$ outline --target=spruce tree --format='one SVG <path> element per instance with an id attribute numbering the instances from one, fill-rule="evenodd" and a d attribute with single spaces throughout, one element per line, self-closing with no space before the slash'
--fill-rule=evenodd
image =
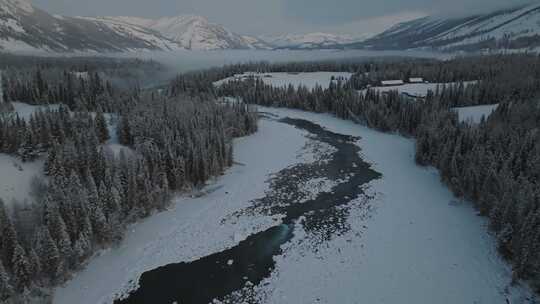
<path id="1" fill-rule="evenodd" d="M 110 139 L 107 123 L 106 119 L 100 107 L 97 112 L 95 117 L 95 121 L 94 123 L 96 128 L 95 132 L 99 140 L 99 142 L 103 143 Z"/>
<path id="2" fill-rule="evenodd" d="M 31 266 L 28 260 L 28 258 L 24 250 L 21 245 L 17 244 L 14 249 L 12 259 L 11 257 L 11 262 L 13 270 L 13 274 L 15 279 L 17 288 L 21 290 L 30 286 L 32 279 L 32 272 Z"/>
<path id="3" fill-rule="evenodd" d="M 0 300 L 4 301 L 14 293 L 14 290 L 10 282 L 10 278 L 9 275 L 3 265 L 2 261 L 0 259 Z"/>

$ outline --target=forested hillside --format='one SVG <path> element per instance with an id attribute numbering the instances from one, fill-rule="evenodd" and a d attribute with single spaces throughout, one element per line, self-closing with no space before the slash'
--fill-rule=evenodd
<path id="1" fill-rule="evenodd" d="M 540 58 L 532 55 L 500 55 L 483 57 L 467 57 L 444 61 L 421 59 L 360 60 L 273 64 L 265 63 L 248 63 L 183 74 L 174 79 L 167 90 L 145 90 L 136 84 L 139 77 L 160 68 L 149 62 L 139 62 L 141 69 L 119 62 L 115 69 L 109 64 L 71 62 L 58 66 L 43 64 L 12 64 L 2 72 L 3 102 L 0 106 L 0 151 L 26 161 L 45 157 L 44 178 L 35 180 L 32 185 L 32 201 L 28 203 L 0 204 L 0 296 L 2 300 L 17 303 L 48 296 L 48 289 L 64 281 L 97 251 L 121 240 L 126 225 L 167 207 L 173 193 L 202 185 L 213 176 L 219 175 L 232 164 L 232 138 L 249 134 L 257 130 L 257 117 L 250 104 L 299 109 L 321 113 L 330 113 L 385 132 L 396 132 L 416 139 L 416 160 L 418 164 L 437 167 L 443 180 L 456 195 L 473 203 L 479 215 L 487 216 L 501 253 L 512 263 L 516 279 L 528 279 L 535 288 L 540 289 L 540 151 L 539 136 Z M 233 77 L 246 72 L 312 72 L 316 71 L 355 73 L 350 79 L 333 78 L 328 87 L 272 86 L 257 77 Z M 395 91 L 385 92 L 372 89 L 384 80 L 407 80 L 412 77 L 421 77 L 428 82 L 441 84 L 423 97 L 412 97 Z M 460 120 L 454 107 L 499 104 L 493 114 L 477 123 Z M 24 119 L 13 111 L 12 101 L 22 101 L 36 105 L 58 104 L 53 108 L 36 112 Z M 108 145 L 113 138 L 126 148 L 119 153 L 111 150 Z M 116 81 L 122 74 L 132 80 L 121 83 Z M 233 80 L 215 85 L 217 81 L 228 77 Z"/>
<path id="2" fill-rule="evenodd" d="M 32 201 L 27 204 L 16 202 L 11 209 L 0 198 L 0 300 L 4 303 L 27 303 L 32 299 L 48 297 L 48 288 L 63 282 L 97 251 L 119 242 L 127 225 L 156 211 L 167 207 L 173 194 L 203 185 L 210 177 L 222 174 L 232 163 L 232 138 L 249 134 L 257 130 L 257 117 L 248 105 L 217 103 L 211 95 L 176 96 L 171 98 L 155 92 L 117 86 L 108 79 L 110 75 L 96 67 L 92 71 L 73 60 L 71 68 L 63 70 L 57 67 L 37 66 L 21 68 L 11 67 L 3 73 L 4 103 L 0 107 L 0 152 L 18 156 L 23 161 L 46 157 L 44 171 L 46 179 L 36 179 L 32 185 Z M 10 101 L 20 101 L 36 104 L 60 104 L 59 108 L 36 112 L 26 120 L 11 112 Z M 118 154 L 109 149 L 106 144 L 112 136 L 127 147 Z M 118 73 L 130 71 L 119 68 Z"/>
<path id="3" fill-rule="evenodd" d="M 222 69 L 178 77 L 172 84 L 172 93 L 206 91 L 221 96 L 234 96 L 249 104 L 293 108 L 337 115 L 379 130 L 415 137 L 417 141 L 416 159 L 419 164 L 434 166 L 441 172 L 442 179 L 457 195 L 473 202 L 479 213 L 489 217 L 490 227 L 498 239 L 501 253 L 511 261 L 516 278 L 529 279 L 536 288 L 540 290 L 540 193 L 538 184 L 540 168 L 540 141 L 538 130 L 540 123 L 540 90 L 539 57 L 531 55 L 501 55 L 497 56 L 458 58 L 443 62 L 428 60 L 404 60 L 400 62 L 336 62 L 270 65 L 265 63 L 230 66 Z M 210 84 L 218 78 L 248 71 L 271 72 L 284 70 L 295 71 L 330 70 L 337 71 L 352 71 L 356 73 L 349 82 L 334 81 L 327 90 L 319 87 L 312 90 L 302 87 L 273 87 L 256 78 L 234 81 L 215 87 Z M 440 86 L 434 91 L 430 91 L 425 98 L 413 99 L 397 92 L 381 93 L 368 88 L 384 79 L 408 79 L 408 77 L 420 77 L 433 82 L 458 82 L 454 85 Z M 500 106 L 488 119 L 476 124 L 461 122 L 452 107 L 496 103 Z M 359 89 L 368 89 L 366 94 L 358 94 Z M 476 81 L 465 86 L 461 81 Z"/>
<path id="4" fill-rule="evenodd" d="M 396 24 L 387 30 L 364 41 L 358 43 L 347 45 L 347 47 L 353 47 L 375 49 L 404 49 L 425 48 L 447 51 L 468 51 L 473 52 L 482 50 L 519 49 L 533 49 L 539 45 L 538 34 L 539 30 L 538 23 L 540 7 L 537 1 L 527 1 L 518 6 L 515 2 L 508 2 L 509 7 L 488 11 L 451 15 L 440 14 L 436 16 L 429 16 Z"/>

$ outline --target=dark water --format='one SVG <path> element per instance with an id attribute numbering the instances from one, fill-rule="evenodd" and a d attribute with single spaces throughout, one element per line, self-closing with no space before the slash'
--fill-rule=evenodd
<path id="1" fill-rule="evenodd" d="M 359 138 L 333 133 L 311 122 L 304 120 L 287 118 L 280 121 L 307 131 L 312 142 L 324 143 L 333 147 L 335 152 L 323 156 L 321 161 L 310 164 L 301 164 L 289 167 L 277 173 L 270 181 L 270 189 L 263 198 L 253 201 L 252 207 L 232 215 L 231 218 L 251 214 L 285 214 L 282 224 L 252 235 L 233 248 L 207 256 L 189 263 L 170 264 L 144 273 L 139 280 L 140 287 L 123 300 L 118 300 L 114 303 L 208 303 L 215 299 L 231 302 L 244 301 L 252 303 L 256 301 L 245 291 L 247 286 L 257 285 L 270 275 L 275 266 L 274 256 L 282 254 L 281 246 L 293 239 L 295 223 L 302 217 L 300 223 L 306 231 L 314 237 L 312 239 L 322 242 L 347 231 L 348 209 L 342 207 L 364 194 L 360 186 L 381 176 L 359 157 L 359 148 L 354 144 Z M 302 182 L 321 177 L 340 182 L 329 192 L 322 192 L 313 199 L 307 199 L 307 194 L 299 186 Z"/>

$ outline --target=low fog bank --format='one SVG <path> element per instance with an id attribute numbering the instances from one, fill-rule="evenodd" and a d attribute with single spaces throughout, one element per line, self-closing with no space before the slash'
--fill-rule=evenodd
<path id="1" fill-rule="evenodd" d="M 231 64 L 257 61 L 280 62 L 303 61 L 353 59 L 376 57 L 418 57 L 439 58 L 443 59 L 449 57 L 448 54 L 414 51 L 392 51 L 340 50 L 221 50 L 217 51 L 188 51 L 166 52 L 153 52 L 127 53 L 123 56 L 136 57 L 143 59 L 152 59 L 174 69 L 178 72 L 183 72 Z"/>
<path id="2" fill-rule="evenodd" d="M 122 73 L 118 73 L 110 80 L 123 86 L 132 86 L 137 85 L 145 88 L 154 87 L 167 84 L 172 78 L 181 73 L 232 64 L 264 61 L 272 63 L 335 60 L 367 60 L 377 58 L 398 58 L 409 57 L 432 58 L 444 60 L 455 56 L 451 54 L 422 51 L 379 51 L 357 50 L 227 50 L 205 51 L 181 50 L 179 51 L 143 51 L 124 53 L 80 53 L 60 54 L 40 52 L 35 52 L 13 55 L 0 53 L 0 57 L 4 59 L 5 65 L 18 66 L 33 66 L 38 62 L 67 67 L 70 63 L 78 65 L 88 62 L 92 65 L 97 63 L 101 68 L 111 68 L 116 65 L 121 65 L 126 69 L 126 64 L 131 71 L 129 77 L 122 78 Z M 135 66 L 128 63 L 134 59 L 140 59 L 147 63 Z M 4 66 L 0 63 L 0 70 Z M 114 60 L 120 60 L 120 64 Z"/>
<path id="3" fill-rule="evenodd" d="M 120 54 L 121 57 L 134 57 L 142 59 L 153 60 L 165 65 L 171 77 L 179 73 L 210 68 L 215 67 L 219 67 L 224 65 L 250 62 L 265 61 L 273 63 L 330 60 L 365 60 L 377 57 L 413 57 L 446 59 L 452 57 L 452 55 L 439 53 L 420 51 L 378 51 L 356 50 L 249 50 L 229 50 L 207 51 L 191 51 L 183 50 L 174 52 L 151 52 L 129 53 Z"/>

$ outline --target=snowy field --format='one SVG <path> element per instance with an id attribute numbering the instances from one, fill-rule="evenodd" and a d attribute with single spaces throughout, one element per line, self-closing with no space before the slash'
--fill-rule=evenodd
<path id="1" fill-rule="evenodd" d="M 44 160 L 40 159 L 32 162 L 21 162 L 18 158 L 5 154 L 0 153 L 0 198 L 2 198 L 7 205 L 11 205 L 14 199 L 20 202 L 24 202 L 26 200 L 30 200 L 30 187 L 33 176 L 43 176 L 43 170 Z"/>
<path id="2" fill-rule="evenodd" d="M 381 93 L 384 92 L 396 91 L 396 90 L 400 93 L 404 93 L 412 96 L 419 97 L 425 97 L 430 90 L 435 92 L 438 86 L 442 88 L 442 86 L 447 85 L 454 84 L 456 83 L 407 83 L 407 84 L 395 86 L 373 87 L 371 89 Z M 469 84 L 473 84 L 477 81 L 470 81 L 466 82 L 463 82 L 465 86 Z M 360 93 L 365 94 L 366 90 L 361 90 Z"/>
<path id="3" fill-rule="evenodd" d="M 335 132 L 363 137 L 358 143 L 362 149 L 362 156 L 384 177 L 371 183 L 368 192 L 376 197 L 371 203 L 376 211 L 367 218 L 361 208 L 352 208 L 348 220 L 351 230 L 319 245 L 307 241 L 299 226 L 293 240 L 284 246 L 285 254 L 276 258 L 276 268 L 270 277 L 255 287 L 260 303 L 467 303 L 506 304 L 507 297 L 513 303 L 523 303 L 529 295 L 527 288 L 510 285 L 512 271 L 496 252 L 494 240 L 487 232 L 485 219 L 477 216 L 470 204 L 458 201 L 439 180 L 439 174 L 433 169 L 418 167 L 414 161 L 414 141 L 395 135 L 380 133 L 328 115 L 281 109 L 263 109 L 280 116 L 308 119 Z M 56 290 L 54 303 L 109 303 L 114 295 L 134 287 L 142 272 L 173 262 L 190 261 L 236 245 L 250 234 L 274 225 L 280 220 L 266 216 L 238 217 L 231 221 L 229 215 L 250 205 L 249 201 L 264 196 L 269 175 L 295 163 L 311 158 L 298 156 L 307 142 L 303 132 L 288 125 L 262 119 L 259 133 L 235 141 L 235 160 L 239 163 L 205 189 L 206 195 L 194 198 L 180 197 L 169 210 L 155 215 L 131 227 L 123 243 L 117 248 L 106 251 L 92 259 L 86 268 L 65 285 Z"/>
<path id="4" fill-rule="evenodd" d="M 485 105 L 465 107 L 452 108 L 458 113 L 459 119 L 462 122 L 469 122 L 475 124 L 480 123 L 483 117 L 486 118 L 494 111 L 498 108 L 498 104 L 491 105 Z"/>
<path id="5" fill-rule="evenodd" d="M 333 78 L 340 79 L 349 80 L 353 73 L 341 72 L 306 72 L 304 73 L 246 73 L 227 78 L 214 83 L 214 85 L 218 86 L 231 80 L 240 79 L 247 77 L 254 77 L 262 79 L 265 84 L 277 87 L 285 87 L 291 85 L 296 87 L 300 86 L 304 86 L 309 89 L 313 89 L 318 85 L 324 88 L 328 88 Z"/>
<path id="6" fill-rule="evenodd" d="M 27 104 L 28 103 L 16 102 L 11 102 L 14 108 L 14 113 L 18 114 L 20 118 L 27 120 L 30 118 L 33 113 L 40 111 L 45 111 L 48 109 L 55 110 L 59 108 L 59 104 L 43 105 L 38 106 Z"/>
<path id="7" fill-rule="evenodd" d="M 342 72 L 317 72 L 295 73 L 252 73 L 248 72 L 246 73 L 237 75 L 223 79 L 214 83 L 215 86 L 219 86 L 231 80 L 239 79 L 244 79 L 248 77 L 254 77 L 262 79 L 265 84 L 271 85 L 277 87 L 284 87 L 291 84 L 296 87 L 301 85 L 305 86 L 309 89 L 313 89 L 317 84 L 324 88 L 328 88 L 331 82 L 332 78 L 348 80 L 352 77 L 352 73 Z M 369 88 L 380 93 L 395 91 L 417 97 L 425 97 L 430 90 L 435 92 L 437 87 L 441 88 L 445 85 L 452 85 L 457 83 L 407 83 L 403 85 L 389 86 L 380 86 Z M 476 81 L 467 81 L 462 83 L 466 86 L 477 82 Z M 364 94 L 368 91 L 365 89 L 358 92 Z"/>

